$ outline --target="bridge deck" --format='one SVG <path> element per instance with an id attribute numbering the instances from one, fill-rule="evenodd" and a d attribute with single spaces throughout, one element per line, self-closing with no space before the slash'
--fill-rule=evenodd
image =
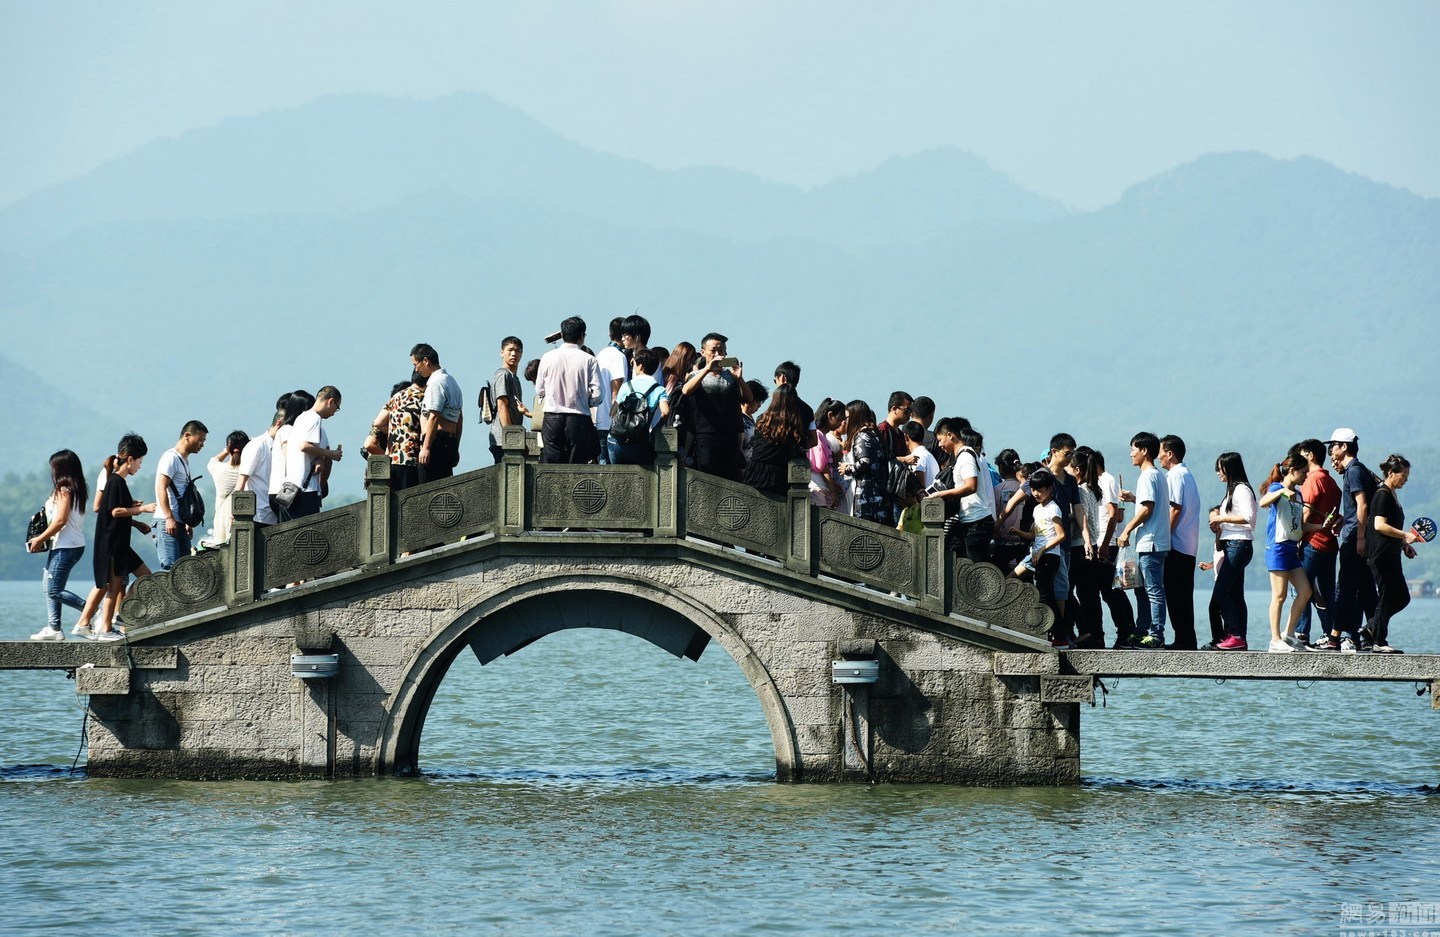
<path id="1" fill-rule="evenodd" d="M 995 655 L 994 673 L 1004 676 L 1068 675 L 1094 677 L 1123 677 L 1279 680 L 1348 680 L 1440 683 L 1440 655 L 1418 654 L 1401 655 L 1317 653 L 1272 654 L 1264 652 L 1105 650 L 1071 650 L 1052 655 L 1005 653 Z"/>
<path id="2" fill-rule="evenodd" d="M 131 646 L 128 660 L 124 642 L 98 642 L 78 640 L 68 640 L 63 642 L 18 641 L 0 641 L 0 670 L 32 670 L 36 669 L 73 670 L 88 664 L 98 667 L 127 667 L 132 660 L 135 667 L 145 669 L 169 669 L 177 666 L 178 656 L 177 648 L 173 646 Z"/>

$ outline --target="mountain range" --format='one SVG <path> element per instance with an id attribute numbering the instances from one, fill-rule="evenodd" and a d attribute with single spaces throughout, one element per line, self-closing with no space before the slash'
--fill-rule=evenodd
<path id="1" fill-rule="evenodd" d="M 471 399 L 496 365 L 500 337 L 520 334 L 531 357 L 564 315 L 586 316 L 592 345 L 603 342 L 606 321 L 638 309 L 652 321 L 659 346 L 720 330 L 761 381 L 785 357 L 802 363 L 804 396 L 864 397 L 880 410 L 890 389 L 928 394 L 984 431 L 991 451 L 1012 444 L 1030 456 L 1059 428 L 1103 445 L 1114 461 L 1135 429 L 1175 432 L 1211 447 L 1250 446 L 1268 458 L 1296 439 L 1352 424 L 1378 448 L 1440 443 L 1412 363 L 1440 338 L 1440 204 L 1307 158 L 1279 160 L 1255 153 L 1209 154 L 1131 188 L 1112 206 L 1080 213 L 1024 189 L 973 155 L 946 149 L 893 159 L 868 172 L 807 191 L 723 169 L 662 170 L 588 149 L 480 94 L 427 101 L 348 96 L 241 119 L 156 142 L 83 176 L 0 208 L 0 307 L 9 328 L 3 355 L 34 372 L 4 382 L 11 413 L 32 411 L 36 380 L 80 422 L 45 419 L 33 447 L 7 447 L 0 470 L 25 470 L 84 427 L 105 438 L 131 427 L 168 445 L 185 419 L 201 417 L 217 439 L 232 428 L 259 429 L 279 391 L 334 382 L 346 394 L 331 434 L 352 452 L 418 340 L 434 344 Z M 358 459 L 341 464 L 341 487 L 359 489 Z M 487 463 L 477 442 L 462 465 Z"/>

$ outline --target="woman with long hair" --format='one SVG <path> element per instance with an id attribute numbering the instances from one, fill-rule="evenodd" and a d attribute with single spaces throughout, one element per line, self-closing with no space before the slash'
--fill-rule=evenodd
<path id="1" fill-rule="evenodd" d="M 769 406 L 756 421 L 751 456 L 744 469 L 743 483 L 769 494 L 784 496 L 788 489 L 788 466 L 791 461 L 805 459 L 807 450 L 807 429 L 795 396 L 788 385 L 780 385 L 770 399 Z"/>
<path id="2" fill-rule="evenodd" d="M 1244 594 L 1244 572 L 1253 557 L 1254 526 L 1257 514 L 1257 501 L 1239 452 L 1230 451 L 1219 454 L 1216 461 L 1216 474 L 1226 486 L 1226 494 L 1220 505 L 1210 513 L 1210 528 L 1218 534 L 1218 566 L 1210 605 L 1213 637 L 1217 626 L 1223 634 L 1204 649 L 1247 650 L 1247 609 Z"/>
<path id="3" fill-rule="evenodd" d="M 1375 653 L 1394 654 L 1403 652 L 1389 644 L 1388 631 L 1390 620 L 1410 603 L 1410 593 L 1402 567 L 1402 555 L 1412 558 L 1416 555 L 1412 544 L 1419 539 L 1414 531 L 1405 527 L 1403 510 L 1398 500 L 1398 491 L 1408 482 L 1411 464 L 1403 455 L 1392 454 L 1379 465 L 1385 479 L 1372 497 L 1367 518 L 1366 557 L 1378 590 L 1377 610 L 1366 629 L 1362 629 L 1361 636 Z"/>
<path id="4" fill-rule="evenodd" d="M 1029 551 L 1029 542 L 1021 532 L 1029 530 L 1030 521 L 1025 508 L 1030 507 L 1033 511 L 1033 502 L 1023 501 L 1006 513 L 1005 508 L 1019 489 L 1023 486 L 1023 463 L 1015 448 L 1006 448 L 999 453 L 994 464 L 1002 479 L 995 487 L 995 496 L 998 516 L 995 531 L 995 539 L 992 552 L 992 561 L 1008 575 Z"/>
<path id="5" fill-rule="evenodd" d="M 148 534 L 150 526 L 134 518 L 140 515 L 153 513 L 157 505 L 133 500 L 127 479 L 138 473 L 148 449 L 144 440 L 136 434 L 128 434 L 120 440 L 116 454 L 106 460 L 109 477 L 97 513 L 96 550 L 94 556 L 95 585 L 105 589 L 105 601 L 109 604 L 102 607 L 100 625 L 96 630 L 95 639 L 101 641 L 119 640 L 122 636 L 112 628 L 115 607 L 131 574 L 149 575 L 150 571 L 130 545 L 130 536 L 132 528 Z"/>
<path id="6" fill-rule="evenodd" d="M 1099 483 L 1099 466 L 1095 460 L 1096 453 L 1090 447 L 1080 446 L 1074 452 L 1068 470 L 1076 478 L 1085 525 L 1078 538 L 1071 537 L 1071 585 L 1076 607 L 1074 613 L 1078 631 L 1076 647 L 1098 649 L 1104 646 L 1101 581 L 1111 575 L 1108 563 L 1103 560 L 1099 551 L 1101 489 Z"/>
<path id="7" fill-rule="evenodd" d="M 47 624 L 41 631 L 31 636 L 32 640 L 64 641 L 65 637 L 61 625 L 61 604 L 83 612 L 85 602 L 66 588 L 70 572 L 84 553 L 83 515 L 88 497 L 88 490 L 79 458 L 72 450 L 64 449 L 53 454 L 49 461 L 52 479 L 52 491 L 44 506 L 47 527 L 38 535 L 27 542 L 27 552 L 37 553 L 48 544 L 48 553 L 42 580 L 47 609 Z"/>
<path id="8" fill-rule="evenodd" d="M 849 432 L 848 411 L 845 404 L 839 400 L 832 400 L 827 410 L 829 414 L 829 427 L 823 435 L 831 452 L 832 473 L 831 477 L 835 484 L 835 498 L 832 508 L 842 514 L 853 515 L 853 489 L 851 477 L 845 473 L 844 466 L 849 457 L 847 442 Z"/>
<path id="9" fill-rule="evenodd" d="M 843 423 L 845 410 L 844 405 L 832 398 L 827 398 L 814 410 L 818 440 L 807 439 L 807 449 L 806 456 L 811 468 L 809 490 L 811 503 L 824 507 L 835 508 L 841 499 L 841 493 L 837 484 L 839 443 L 831 434 Z"/>
<path id="10" fill-rule="evenodd" d="M 664 384 L 666 396 L 670 403 L 670 412 L 663 425 L 673 427 L 677 433 L 677 445 L 682 464 L 689 466 L 693 463 L 691 441 L 693 418 L 693 402 L 684 394 L 684 386 L 698 359 L 698 353 L 694 345 L 686 341 L 680 341 L 673 349 L 662 365 L 663 377 L 658 378 Z"/>
<path id="11" fill-rule="evenodd" d="M 212 459 L 209 468 L 215 491 L 215 520 L 208 539 L 204 543 L 214 547 L 229 541 L 233 522 L 233 515 L 230 499 L 239 477 L 240 458 L 244 448 L 249 442 L 249 435 L 239 429 L 228 434 L 223 450 Z"/>
<path id="12" fill-rule="evenodd" d="M 847 404 L 847 459 L 842 465 L 842 470 L 850 477 L 853 487 L 853 515 L 890 527 L 895 523 L 892 501 L 887 490 L 889 472 L 890 452 L 879 435 L 874 412 L 865 401 L 857 399 Z"/>

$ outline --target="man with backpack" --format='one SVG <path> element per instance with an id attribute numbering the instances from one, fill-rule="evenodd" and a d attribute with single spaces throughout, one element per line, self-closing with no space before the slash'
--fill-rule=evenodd
<path id="1" fill-rule="evenodd" d="M 632 366 L 634 377 L 622 384 L 617 392 L 608 442 L 610 462 L 614 464 L 647 465 L 655 461 L 653 434 L 660 421 L 669 415 L 670 405 L 664 386 L 657 382 L 654 375 L 660 363 L 659 354 L 651 348 L 640 348 L 633 353 Z"/>
<path id="2" fill-rule="evenodd" d="M 156 508 L 153 527 L 155 531 L 159 569 L 163 571 L 171 569 L 178 560 L 191 554 L 193 529 L 204 523 L 204 505 L 195 487 L 187 458 L 203 450 L 209 431 L 198 419 L 185 423 L 176 445 L 161 455 L 156 467 L 155 500 Z"/>
<path id="3" fill-rule="evenodd" d="M 520 426 L 522 417 L 530 416 L 530 412 L 523 402 L 523 390 L 518 373 L 518 366 L 523 354 L 523 343 L 517 336 L 507 336 L 502 342 L 500 350 L 501 366 L 494 373 L 490 382 L 482 389 L 479 405 L 482 420 L 489 425 L 489 448 L 496 464 L 500 463 L 503 453 L 503 440 L 504 428 L 508 426 Z"/>

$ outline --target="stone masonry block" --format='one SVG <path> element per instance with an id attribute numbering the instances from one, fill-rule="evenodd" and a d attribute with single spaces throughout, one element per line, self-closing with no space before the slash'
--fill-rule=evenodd
<path id="1" fill-rule="evenodd" d="M 838 712 L 835 708 L 831 696 L 823 696 L 788 698 L 784 701 L 793 723 L 798 727 L 802 725 L 821 725 L 830 726 L 838 723 Z"/>
<path id="2" fill-rule="evenodd" d="M 216 665 L 262 665 L 283 662 L 288 666 L 289 658 L 295 648 L 293 639 L 285 638 L 255 637 L 242 633 L 216 636 L 184 645 L 183 651 L 192 668 Z"/>
<path id="3" fill-rule="evenodd" d="M 131 671 L 126 667 L 94 667 L 86 666 L 75 671 L 75 679 L 76 693 L 82 695 L 124 695 L 129 693 L 131 688 Z"/>
<path id="4" fill-rule="evenodd" d="M 841 745 L 838 725 L 834 726 L 822 725 L 796 725 L 795 729 L 797 745 L 802 756 L 835 756 L 839 754 Z"/>

